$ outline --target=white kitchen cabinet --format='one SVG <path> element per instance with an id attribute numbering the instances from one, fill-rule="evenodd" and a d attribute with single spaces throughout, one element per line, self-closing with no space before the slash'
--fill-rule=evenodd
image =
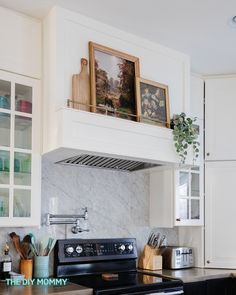
<path id="1" fill-rule="evenodd" d="M 236 160 L 236 152 L 235 145 L 236 147 L 235 124 L 236 94 L 236 77 L 225 77 L 206 79 L 205 84 L 205 155 L 206 161 L 231 160 Z"/>
<path id="2" fill-rule="evenodd" d="M 42 52 L 41 27 L 42 25 L 40 20 L 32 18 L 18 12 L 1 7 L 0 8 L 0 34 L 1 38 L 0 55 L 0 69 L 19 74 L 31 77 L 37 78 L 41 78 L 42 62 Z"/>
<path id="3" fill-rule="evenodd" d="M 203 166 L 197 167 L 197 166 L 192 168 L 186 169 L 181 169 L 176 171 L 175 174 L 176 183 L 175 188 L 175 225 L 184 226 L 188 226 L 203 225 L 203 202 L 204 198 L 203 185 Z"/>
<path id="4" fill-rule="evenodd" d="M 0 71 L 0 226 L 36 226 L 40 224 L 40 206 L 41 168 L 40 147 L 41 137 L 40 118 L 41 114 L 40 103 L 40 82 L 37 80 Z"/>
<path id="5" fill-rule="evenodd" d="M 218 268 L 236 268 L 236 238 L 235 234 L 236 216 L 235 212 L 236 204 L 235 184 L 236 176 L 236 162 L 232 161 L 223 162 L 212 162 L 206 163 L 206 196 L 205 207 L 206 212 L 205 227 L 205 264 L 207 267 Z"/>
<path id="6" fill-rule="evenodd" d="M 150 173 L 150 207 L 149 218 L 150 216 L 149 222 L 151 227 L 165 227 L 169 228 L 174 226 L 174 181 L 175 177 L 174 173 L 174 169 L 169 168 L 164 170 L 156 171 Z"/>
<path id="7" fill-rule="evenodd" d="M 150 175 L 150 226 L 155 227 L 191 226 L 202 226 L 204 223 L 203 204 L 204 200 L 203 189 L 203 166 L 194 166 L 193 168 L 183 169 L 167 169 L 162 171 L 152 172 Z"/>

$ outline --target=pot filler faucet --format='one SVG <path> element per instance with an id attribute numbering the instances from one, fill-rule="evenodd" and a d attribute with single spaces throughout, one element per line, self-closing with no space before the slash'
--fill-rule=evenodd
<path id="1" fill-rule="evenodd" d="M 72 224 L 71 232 L 74 234 L 77 234 L 83 232 L 89 232 L 89 229 L 83 228 L 81 226 L 81 220 L 87 221 L 88 219 L 88 211 L 87 207 L 81 209 L 84 211 L 83 214 L 57 214 L 59 215 L 47 213 L 46 216 L 46 224 L 47 226 L 59 224 Z"/>

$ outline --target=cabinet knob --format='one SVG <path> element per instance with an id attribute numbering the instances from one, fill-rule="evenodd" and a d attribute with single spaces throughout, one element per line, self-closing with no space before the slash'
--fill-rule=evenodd
<path id="1" fill-rule="evenodd" d="M 208 152 L 205 154 L 208 156 L 210 156 L 210 153 Z"/>
<path id="2" fill-rule="evenodd" d="M 210 261 L 208 260 L 205 262 L 208 264 L 210 264 Z"/>

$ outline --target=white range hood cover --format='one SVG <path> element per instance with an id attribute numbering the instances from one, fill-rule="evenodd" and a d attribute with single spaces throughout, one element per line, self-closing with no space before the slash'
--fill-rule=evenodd
<path id="1" fill-rule="evenodd" d="M 154 165 L 179 165 L 179 158 L 175 151 L 172 134 L 172 130 L 166 128 L 112 117 L 94 113 L 87 112 L 69 108 L 61 108 L 57 113 L 56 122 L 54 122 L 53 138 L 51 138 L 48 146 L 44 147 L 44 151 L 54 162 L 62 161 L 74 157 L 78 157 L 83 154 L 122 159 L 147 163 Z"/>

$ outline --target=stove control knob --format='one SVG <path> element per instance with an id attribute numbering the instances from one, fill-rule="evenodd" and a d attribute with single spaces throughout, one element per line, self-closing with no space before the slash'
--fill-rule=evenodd
<path id="1" fill-rule="evenodd" d="M 128 244 L 127 246 L 126 244 L 126 249 L 131 252 L 133 249 L 133 245 L 132 244 Z"/>
<path id="2" fill-rule="evenodd" d="M 125 249 L 125 245 L 123 244 L 121 244 L 118 248 L 120 252 L 123 252 Z"/>
<path id="3" fill-rule="evenodd" d="M 71 255 L 74 251 L 74 248 L 72 246 L 68 246 L 65 250 L 67 254 Z"/>
<path id="4" fill-rule="evenodd" d="M 79 254 L 81 254 L 83 251 L 83 249 L 81 245 L 78 245 L 76 248 L 76 252 Z"/>

